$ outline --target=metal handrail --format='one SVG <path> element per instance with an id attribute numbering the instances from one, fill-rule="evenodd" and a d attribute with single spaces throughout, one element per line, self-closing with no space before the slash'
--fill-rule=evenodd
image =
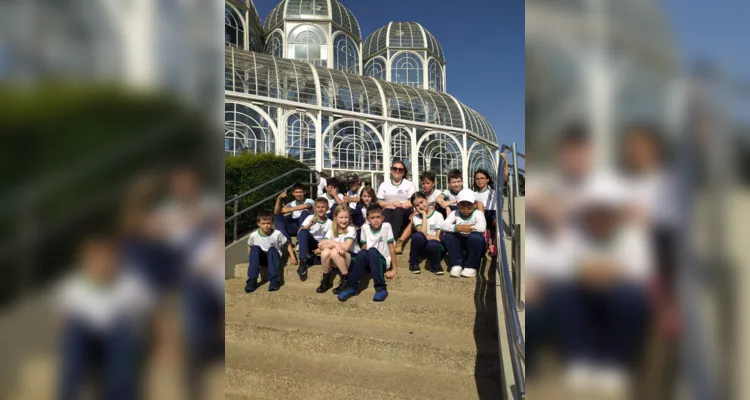
<path id="1" fill-rule="evenodd" d="M 507 252 L 502 235 L 502 229 L 497 229 L 496 236 L 497 243 L 500 248 L 501 257 L 498 261 L 498 277 L 500 280 L 500 288 L 502 295 L 504 314 L 506 321 L 506 332 L 509 342 L 513 344 L 510 348 L 510 354 L 515 385 L 516 392 L 519 399 L 525 399 L 525 378 L 523 370 L 523 363 L 522 359 L 525 359 L 525 341 L 519 318 L 516 300 L 507 257 Z M 503 198 L 502 190 L 496 197 L 496 209 L 502 212 Z M 498 167 L 498 174 L 501 173 L 505 166 L 505 162 L 503 159 Z M 509 213 L 513 214 L 515 210 L 511 209 Z M 518 240 L 514 235 L 513 241 Z M 515 194 L 511 193 L 510 198 Z"/>
<path id="2" fill-rule="evenodd" d="M 239 201 L 249 195 L 271 184 L 291 175 L 292 174 L 300 172 L 305 172 L 310 174 L 310 182 L 301 183 L 303 185 L 313 187 L 315 186 L 314 179 L 319 173 L 318 171 L 302 168 L 295 168 L 269 181 L 255 187 L 225 202 L 225 206 L 233 203 L 234 209 L 234 213 L 231 217 L 225 218 L 225 224 L 231 221 L 233 222 L 233 242 L 237 241 L 238 231 L 238 218 L 242 215 L 270 200 L 273 199 L 281 193 L 291 189 L 295 184 L 289 185 L 267 197 L 239 211 Z"/>

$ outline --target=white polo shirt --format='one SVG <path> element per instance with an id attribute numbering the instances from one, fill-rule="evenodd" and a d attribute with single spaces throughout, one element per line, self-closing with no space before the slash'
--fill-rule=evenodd
<path id="1" fill-rule="evenodd" d="M 394 242 L 394 238 L 392 228 L 390 224 L 386 222 L 384 222 L 379 230 L 374 231 L 370 225 L 364 226 L 362 227 L 360 237 L 360 244 L 366 244 L 367 249 L 376 248 L 379 252 L 386 260 L 388 265 L 387 269 L 390 268 L 391 258 L 389 247 L 390 243 Z"/>
<path id="2" fill-rule="evenodd" d="M 352 244 L 349 250 L 349 252 L 356 254 L 360 250 L 359 246 L 357 242 L 357 235 L 356 228 L 350 225 L 345 231 L 340 233 L 338 237 L 333 238 L 333 229 L 331 228 L 325 235 L 325 239 L 332 240 L 339 243 L 344 243 L 348 239 L 352 239 Z"/>
<path id="3" fill-rule="evenodd" d="M 326 192 L 324 196 L 328 202 L 328 208 L 330 209 L 335 204 L 337 204 L 337 202 L 335 199 L 335 198 L 328 196 L 330 195 Z M 337 197 L 341 200 L 345 199 L 344 198 L 343 194 L 339 193 L 338 192 Z"/>
<path id="4" fill-rule="evenodd" d="M 291 214 L 293 218 L 298 219 L 304 210 L 299 210 L 297 211 L 293 211 Z M 305 199 L 303 204 L 310 204 L 311 206 L 310 210 L 314 209 L 315 202 L 311 199 Z M 289 208 L 293 207 L 297 207 L 299 205 L 300 205 L 296 199 L 288 204 L 285 206 Z"/>
<path id="5" fill-rule="evenodd" d="M 351 189 L 347 191 L 347 196 L 350 197 L 360 197 L 361 194 L 364 189 L 364 185 L 360 185 L 360 188 L 356 192 L 351 190 Z M 351 209 L 356 209 L 357 205 L 357 202 L 349 202 L 349 205 Z"/>
<path id="6" fill-rule="evenodd" d="M 432 193 L 427 197 L 427 201 L 429 206 L 433 208 L 436 203 L 437 197 L 443 194 L 443 192 L 437 189 L 434 189 Z"/>
<path id="7" fill-rule="evenodd" d="M 406 179 L 403 179 L 398 185 L 394 185 L 391 180 L 382 183 L 379 187 L 377 195 L 378 199 L 390 202 L 395 201 L 402 202 L 409 201 L 412 194 L 416 192 L 414 184 L 410 181 Z"/>
<path id="8" fill-rule="evenodd" d="M 313 238 L 318 241 L 324 239 L 326 233 L 331 229 L 332 223 L 330 219 L 326 218 L 325 222 L 316 221 L 316 223 L 312 224 L 310 228 L 308 229 Z M 309 215 L 301 224 L 301 226 L 306 226 L 317 216 L 313 215 Z"/>
<path id="9" fill-rule="evenodd" d="M 486 229 L 486 220 L 483 213 L 475 209 L 466 219 L 460 215 L 460 210 L 455 210 L 448 215 L 443 224 L 441 230 L 444 232 L 457 232 L 456 227 L 459 225 L 466 225 L 464 224 L 473 225 L 476 229 L 474 232 L 484 233 Z M 468 236 L 471 232 L 466 232 L 462 235 Z"/>
<path id="10" fill-rule="evenodd" d="M 287 242 L 286 238 L 279 230 L 275 230 L 269 235 L 262 234 L 259 229 L 250 234 L 248 240 L 248 246 L 258 246 L 265 252 L 269 252 L 269 249 L 273 248 L 281 254 L 281 249 Z"/>
<path id="11" fill-rule="evenodd" d="M 427 217 L 427 233 L 431 235 L 436 235 L 439 230 L 441 230 L 441 227 L 444 221 L 442 214 L 437 212 L 434 209 Z M 419 215 L 414 216 L 412 220 L 414 227 L 414 232 L 421 232 L 420 228 L 423 223 L 421 215 L 417 214 Z"/>
<path id="12" fill-rule="evenodd" d="M 460 191 L 455 193 L 451 190 L 453 189 L 449 189 L 442 192 L 442 193 L 445 199 L 446 200 L 450 201 L 451 200 L 456 200 L 456 197 Z"/>
<path id="13" fill-rule="evenodd" d="M 476 197 L 476 201 L 482 203 L 484 206 L 485 210 L 496 210 L 496 204 L 497 200 L 496 196 L 496 192 L 488 186 L 482 191 L 475 191 Z"/>

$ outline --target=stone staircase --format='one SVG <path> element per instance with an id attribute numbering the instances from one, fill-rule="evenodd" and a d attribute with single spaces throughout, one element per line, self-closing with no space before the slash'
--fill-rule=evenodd
<path id="1" fill-rule="evenodd" d="M 360 295 L 342 304 L 330 291 L 319 295 L 315 291 L 322 274 L 319 266 L 311 267 L 307 281 L 301 282 L 293 265 L 285 268 L 285 282 L 279 292 L 267 292 L 267 283 L 253 294 L 243 293 L 247 264 L 235 265 L 233 279 L 226 280 L 226 343 L 225 394 L 228 399 L 419 399 L 502 399 L 498 347 L 494 265 L 488 257 L 476 278 L 451 278 L 447 275 L 437 276 L 425 271 L 417 275 L 409 273 L 407 260 L 409 248 L 407 244 L 403 255 L 398 256 L 399 273 L 393 280 L 388 281 L 389 296 L 384 303 L 372 302 L 373 291 L 371 279 Z"/>

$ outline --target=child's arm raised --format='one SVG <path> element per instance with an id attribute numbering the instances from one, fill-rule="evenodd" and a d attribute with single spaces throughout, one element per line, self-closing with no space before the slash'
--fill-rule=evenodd
<path id="1" fill-rule="evenodd" d="M 274 214 L 280 214 L 285 213 L 287 212 L 283 211 L 285 207 L 282 207 L 282 203 L 281 205 L 282 200 L 286 198 L 286 192 L 282 192 L 276 199 L 275 205 L 274 208 Z"/>

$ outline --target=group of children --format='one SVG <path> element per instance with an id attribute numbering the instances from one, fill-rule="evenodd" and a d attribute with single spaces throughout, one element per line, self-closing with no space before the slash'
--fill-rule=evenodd
<path id="1" fill-rule="evenodd" d="M 488 248 L 493 256 L 495 243 L 489 232 L 496 230 L 495 193 L 491 187 L 492 179 L 487 171 L 479 170 L 474 174 L 475 190 L 464 189 L 461 171 L 453 170 L 448 173 L 449 190 L 442 192 L 436 189 L 436 175 L 428 170 L 420 176 L 422 190 L 411 194 L 409 200 L 411 217 L 408 225 L 398 237 L 394 237 L 394 229 L 386 220 L 384 206 L 372 187 L 363 187 L 357 176 L 353 174 L 346 179 L 350 189 L 345 195 L 338 193 L 338 179 L 327 179 L 324 195 L 314 200 L 306 199 L 304 186 L 298 183 L 292 187 L 293 202 L 281 205 L 287 194 L 283 193 L 278 196 L 273 215 L 264 211 L 258 215 L 258 229 L 250 234 L 248 241 L 249 267 L 245 293 L 253 292 L 259 288 L 258 278 L 261 266 L 268 266 L 269 292 L 280 289 L 279 266 L 283 249 L 286 245 L 291 265 L 298 265 L 297 272 L 301 280 L 306 280 L 308 267 L 319 263 L 324 273 L 316 293 L 324 293 L 335 286 L 332 268 L 338 269 L 340 280 L 333 292 L 342 302 L 358 294 L 359 281 L 368 273 L 373 277 L 375 292 L 373 301 L 384 301 L 388 295 L 386 281 L 397 274 L 397 242 L 401 248 L 408 239 L 412 240 L 409 262 L 410 273 L 421 273 L 419 264 L 426 259 L 426 269 L 437 275 L 445 274 L 441 263 L 447 254 L 450 277 L 474 277 Z M 297 236 L 299 259 L 291 243 L 291 236 Z"/>

